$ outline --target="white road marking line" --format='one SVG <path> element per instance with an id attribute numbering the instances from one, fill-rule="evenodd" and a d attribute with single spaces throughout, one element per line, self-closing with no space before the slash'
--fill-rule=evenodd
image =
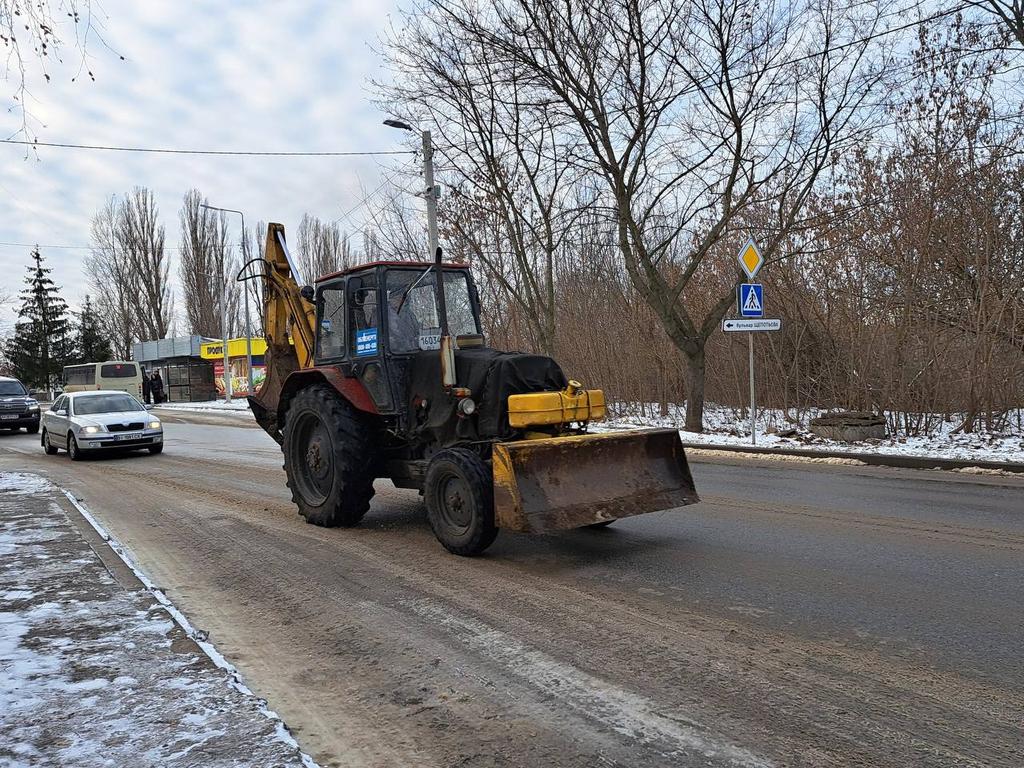
<path id="1" fill-rule="evenodd" d="M 745 749 L 722 741 L 708 734 L 706 729 L 686 713 L 678 713 L 678 718 L 669 717 L 657 711 L 654 703 L 644 697 L 618 687 L 534 649 L 476 619 L 455 615 L 437 601 L 422 599 L 403 603 L 410 609 L 433 624 L 445 628 L 474 650 L 504 665 L 510 673 L 522 678 L 548 695 L 586 716 L 597 719 L 618 733 L 655 746 L 668 745 L 683 753 L 698 753 L 707 758 L 716 758 L 739 768 L 770 768 L 773 764 Z"/>

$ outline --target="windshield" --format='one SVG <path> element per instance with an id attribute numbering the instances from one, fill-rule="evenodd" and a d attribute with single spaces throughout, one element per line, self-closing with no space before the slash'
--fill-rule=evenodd
<path id="1" fill-rule="evenodd" d="M 116 412 L 145 410 L 141 403 L 131 396 L 120 394 L 103 394 L 101 395 L 92 395 L 75 398 L 73 407 L 75 415 L 91 415 Z"/>
<path id="2" fill-rule="evenodd" d="M 393 269 L 388 271 L 387 282 L 389 343 L 392 353 L 412 352 L 424 349 L 437 349 L 439 345 L 440 323 L 435 299 L 436 271 L 431 268 L 428 272 L 423 269 Z M 448 317 L 449 331 L 454 337 L 479 334 L 469 289 L 467 274 L 462 270 L 444 270 L 445 298 Z"/>
<path id="3" fill-rule="evenodd" d="M 21 383 L 17 381 L 4 381 L 0 383 L 0 396 L 22 396 L 27 394 L 27 391 Z"/>

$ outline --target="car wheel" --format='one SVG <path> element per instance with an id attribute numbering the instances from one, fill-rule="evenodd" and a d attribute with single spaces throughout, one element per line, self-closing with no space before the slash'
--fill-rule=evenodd
<path id="1" fill-rule="evenodd" d="M 73 461 L 80 461 L 83 457 L 74 435 L 69 433 L 68 438 L 68 452 L 69 458 Z"/>
<path id="2" fill-rule="evenodd" d="M 42 432 L 41 443 L 42 447 L 47 455 L 54 455 L 58 453 L 58 449 L 51 444 L 48 432 L 44 429 Z"/>
<path id="3" fill-rule="evenodd" d="M 27 434 L 38 434 L 41 426 L 37 423 L 26 428 Z"/>
<path id="4" fill-rule="evenodd" d="M 163 444 L 154 445 L 149 447 L 148 450 L 151 455 L 159 454 L 163 452 Z"/>

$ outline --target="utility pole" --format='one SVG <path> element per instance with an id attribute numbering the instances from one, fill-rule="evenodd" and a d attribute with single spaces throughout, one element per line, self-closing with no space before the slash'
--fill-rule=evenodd
<path id="1" fill-rule="evenodd" d="M 429 260 L 434 261 L 438 245 L 437 212 L 437 189 L 434 182 L 433 153 L 431 134 L 430 130 L 423 130 L 421 134 L 423 157 L 423 172 L 426 185 L 425 195 L 427 210 L 428 230 Z M 441 279 L 439 274 L 437 280 Z"/>
<path id="2" fill-rule="evenodd" d="M 248 286 L 247 279 L 243 284 L 246 345 L 248 380 L 248 395 L 254 394 L 254 378 L 252 360 L 252 351 L 250 314 Z M 205 209 L 238 214 L 241 218 L 240 252 L 244 261 L 246 256 L 244 246 L 245 231 L 244 213 L 238 210 L 219 207 L 203 203 L 199 206 Z M 225 361 L 227 361 L 227 339 L 225 339 Z M 226 385 L 225 391 L 229 392 L 230 386 Z M 231 396 L 229 393 L 228 399 L 230 403 Z M 225 321 L 224 326 L 226 330 L 227 325 Z M 225 279 L 225 287 L 227 284 Z"/>
<path id="3" fill-rule="evenodd" d="M 223 279 L 222 290 L 222 339 L 223 363 L 224 371 L 223 375 L 226 403 L 231 403 L 233 394 L 232 389 L 232 379 L 230 367 L 229 350 L 228 299 L 228 285 L 226 271 L 222 275 Z"/>
<path id="4" fill-rule="evenodd" d="M 427 130 L 421 130 L 421 137 L 423 160 L 423 175 L 426 188 L 423 194 L 426 200 L 427 212 L 429 261 L 435 261 L 438 244 L 437 209 L 438 190 L 434 181 L 433 152 L 431 132 Z M 387 126 L 406 131 L 414 132 L 413 127 L 404 121 L 393 119 L 387 119 L 382 122 Z"/>

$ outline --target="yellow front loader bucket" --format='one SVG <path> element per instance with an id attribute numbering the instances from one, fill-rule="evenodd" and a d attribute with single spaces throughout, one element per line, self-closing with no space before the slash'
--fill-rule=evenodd
<path id="1" fill-rule="evenodd" d="M 494 483 L 495 522 L 498 527 L 514 531 L 537 533 L 575 528 L 620 518 L 692 504 L 699 500 L 678 433 L 672 429 L 600 433 L 493 444 L 492 452 Z"/>

